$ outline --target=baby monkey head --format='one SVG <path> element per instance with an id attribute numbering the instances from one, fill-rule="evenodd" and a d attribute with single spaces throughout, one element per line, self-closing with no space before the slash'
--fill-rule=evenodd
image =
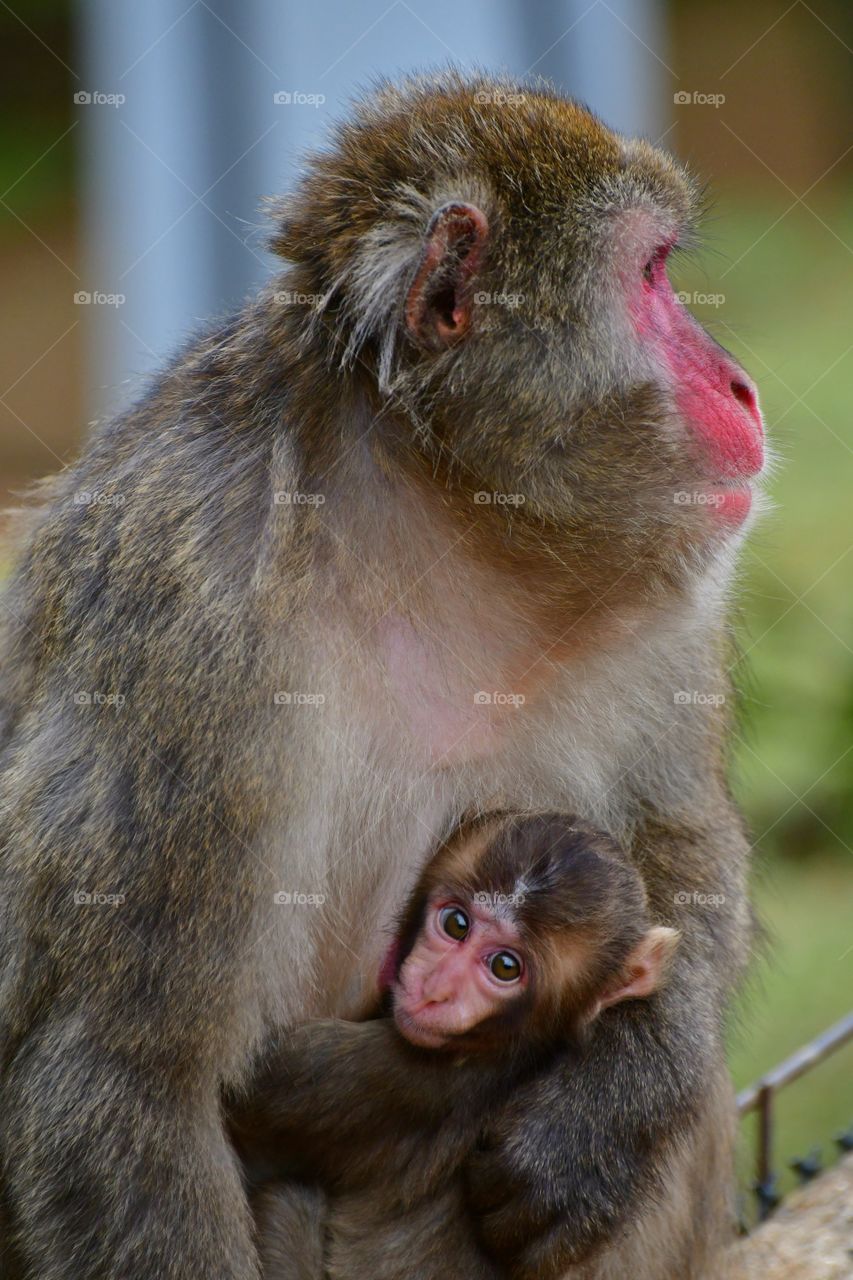
<path id="1" fill-rule="evenodd" d="M 463 824 L 441 848 L 426 869 L 410 900 L 384 979 L 399 1032 L 420 1047 L 471 1052 L 547 1046 L 581 1039 L 605 1007 L 650 995 L 660 986 L 678 937 L 676 930 L 651 924 L 642 879 L 609 837 L 564 814 L 507 815 L 489 816 Z"/>

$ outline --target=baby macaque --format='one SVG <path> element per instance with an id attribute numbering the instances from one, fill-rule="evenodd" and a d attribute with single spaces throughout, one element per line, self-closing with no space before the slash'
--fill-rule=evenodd
<path id="1" fill-rule="evenodd" d="M 497 1119 L 515 1089 L 556 1055 L 581 1054 L 596 1021 L 610 1005 L 651 996 L 659 988 L 678 937 L 674 929 L 651 924 L 641 878 L 608 837 L 563 814 L 509 815 L 483 817 L 463 824 L 436 853 L 413 892 L 380 975 L 376 1016 L 363 1022 L 325 1021 L 306 1024 L 290 1036 L 268 1072 L 258 1107 L 235 1121 L 234 1136 L 253 1186 L 268 1183 L 255 1196 L 262 1258 L 268 1280 L 445 1280 L 447 1273 L 490 1280 L 503 1274 L 479 1247 L 465 1203 L 465 1165 L 495 1133 Z M 271 1176 L 288 1179 L 271 1187 Z"/>

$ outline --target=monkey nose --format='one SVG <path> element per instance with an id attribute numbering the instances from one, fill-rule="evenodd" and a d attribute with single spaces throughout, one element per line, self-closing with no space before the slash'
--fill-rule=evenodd
<path id="1" fill-rule="evenodd" d="M 449 958 L 445 963 L 439 965 L 430 973 L 424 979 L 421 990 L 421 996 L 424 1003 L 437 1005 L 446 1003 L 457 998 L 464 983 L 464 966 L 454 965 Z"/>
<path id="2" fill-rule="evenodd" d="M 452 982 L 447 980 L 447 975 L 433 973 L 425 981 L 421 990 L 421 1000 L 424 1005 L 440 1004 L 445 1003 L 453 997 L 454 991 Z"/>

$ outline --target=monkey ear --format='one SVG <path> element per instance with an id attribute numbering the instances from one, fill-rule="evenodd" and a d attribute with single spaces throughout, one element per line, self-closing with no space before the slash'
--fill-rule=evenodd
<path id="1" fill-rule="evenodd" d="M 470 326 L 472 311 L 472 289 L 488 237 L 488 222 L 484 213 L 472 204 L 452 202 L 440 207 L 430 220 L 419 266 L 406 298 L 405 325 L 409 334 L 419 346 L 436 351 L 446 348 L 463 336 Z"/>
<path id="2" fill-rule="evenodd" d="M 599 1009 L 630 999 L 639 999 L 649 996 L 661 986 L 671 959 L 680 937 L 678 930 L 662 926 L 656 926 L 648 930 L 645 936 L 629 955 L 617 984 L 601 997 Z"/>

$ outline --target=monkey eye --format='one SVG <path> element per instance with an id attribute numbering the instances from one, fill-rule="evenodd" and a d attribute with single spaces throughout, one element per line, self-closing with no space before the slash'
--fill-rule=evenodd
<path id="1" fill-rule="evenodd" d="M 449 906 L 442 909 L 439 914 L 439 922 L 442 929 L 448 936 L 457 941 L 463 941 L 467 936 L 470 929 L 470 920 L 463 910 L 455 906 Z"/>
<path id="2" fill-rule="evenodd" d="M 488 961 L 490 972 L 498 981 L 506 983 L 514 982 L 520 978 L 522 970 L 521 962 L 516 955 L 508 951 L 501 951 L 493 955 Z"/>
<path id="3" fill-rule="evenodd" d="M 668 244 L 658 247 L 645 263 L 642 272 L 643 278 L 649 285 L 653 285 L 659 273 L 663 266 L 670 251 L 671 245 Z"/>

